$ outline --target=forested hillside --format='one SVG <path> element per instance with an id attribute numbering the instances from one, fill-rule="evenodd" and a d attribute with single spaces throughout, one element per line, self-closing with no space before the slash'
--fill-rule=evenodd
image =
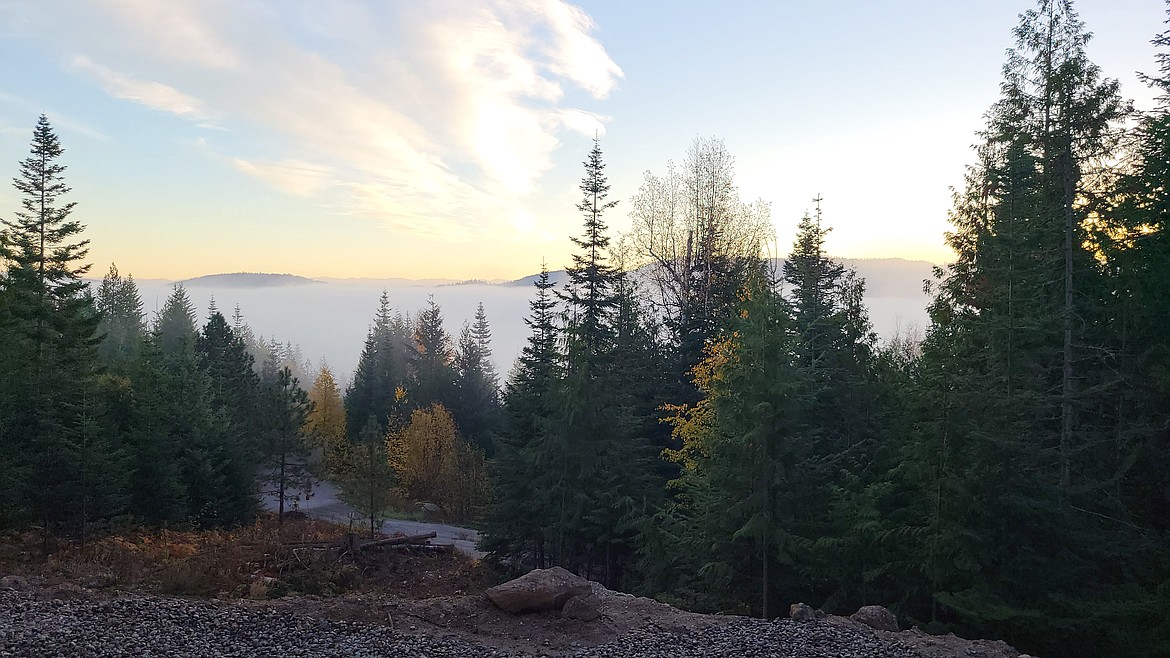
<path id="1" fill-rule="evenodd" d="M 776 617 L 801 600 L 835 613 L 881 603 L 926 630 L 1005 639 L 1022 650 L 1052 656 L 1170 656 L 1170 289 L 1170 31 L 1156 37 L 1156 69 L 1146 79 L 1161 95 L 1155 110 L 1139 114 L 1084 51 L 1090 36 L 1068 0 L 1042 0 L 1019 18 L 998 98 L 991 101 L 964 180 L 956 182 L 948 242 L 956 259 L 928 280 L 930 327 L 878 340 L 864 304 L 866 281 L 824 251 L 833 220 L 816 201 L 782 262 L 764 251 L 775 239 L 769 205 L 739 197 L 733 156 L 717 138 L 696 138 L 678 164 L 649 173 L 632 199 L 612 199 L 600 140 L 584 158 L 574 255 L 560 284 L 545 271 L 533 281 L 524 348 L 510 373 L 498 373 L 492 359 L 492 332 L 484 306 L 452 336 L 435 301 L 408 314 L 385 293 L 375 307 L 353 378 L 342 383 L 323 365 L 310 383 L 292 346 L 256 338 L 241 314 L 193 308 L 182 285 L 148 318 L 133 279 L 112 267 L 96 290 L 88 286 L 83 210 L 69 195 L 63 146 L 43 115 L 14 180 L 22 207 L 0 215 L 0 529 L 40 533 L 44 553 L 126 525 L 232 527 L 255 517 L 261 493 L 276 497 L 280 519 L 323 479 L 332 480 L 372 533 L 385 515 L 419 505 L 482 529 L 489 557 L 514 570 L 559 565 L 588 578 L 695 610 Z M 620 212 L 633 222 L 629 233 L 614 236 L 607 223 Z"/>

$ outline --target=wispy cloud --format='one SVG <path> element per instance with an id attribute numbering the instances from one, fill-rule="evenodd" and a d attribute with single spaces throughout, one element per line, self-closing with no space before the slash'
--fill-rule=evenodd
<path id="1" fill-rule="evenodd" d="M 159 2 L 155 0 L 94 0 L 95 5 L 106 11 L 135 38 L 137 46 L 155 56 L 217 69 L 232 69 L 241 63 L 241 55 L 222 32 L 226 26 L 216 20 L 231 21 L 231 0 L 208 0 Z"/>
<path id="2" fill-rule="evenodd" d="M 315 199 L 335 213 L 372 217 L 400 230 L 448 237 L 520 230 L 527 199 L 536 194 L 566 131 L 590 136 L 604 131 L 605 115 L 565 102 L 567 97 L 599 100 L 612 93 L 623 74 L 596 37 L 594 21 L 580 8 L 559 0 L 437 0 L 429 3 L 286 0 L 279 3 L 241 0 L 92 0 L 85 24 L 60 15 L 47 20 L 44 8 L 35 24 L 56 23 L 55 35 L 73 70 L 93 78 L 108 94 L 185 118 L 197 125 L 230 127 L 234 140 L 216 140 L 228 163 L 288 194 Z"/>
<path id="3" fill-rule="evenodd" d="M 237 169 L 245 173 L 262 179 L 274 187 L 290 195 L 302 197 L 313 197 L 328 187 L 334 182 L 329 168 L 297 160 L 287 160 L 280 162 L 257 162 L 234 158 L 233 163 Z"/>
<path id="4" fill-rule="evenodd" d="M 201 121 L 205 125 L 214 125 L 215 116 L 197 99 L 163 83 L 145 80 L 139 80 L 96 63 L 85 56 L 79 55 L 71 59 L 70 66 L 73 70 L 90 76 L 97 80 L 106 92 L 118 98 L 137 102 L 154 109 Z"/>

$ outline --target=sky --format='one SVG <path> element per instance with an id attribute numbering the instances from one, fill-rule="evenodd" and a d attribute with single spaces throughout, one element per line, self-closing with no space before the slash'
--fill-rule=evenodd
<path id="1" fill-rule="evenodd" d="M 66 150 L 62 158 L 98 277 L 112 263 L 138 278 L 180 279 L 218 272 L 275 272 L 317 277 L 510 279 L 566 264 L 580 226 L 577 188 L 592 138 L 600 137 L 616 207 L 606 217 L 615 235 L 628 228 L 628 203 L 647 171 L 660 174 L 698 137 L 720 137 L 735 160 L 740 196 L 770 203 L 778 254 L 788 251 L 800 218 L 821 195 L 830 253 L 847 258 L 899 257 L 945 263 L 950 186 L 959 186 L 985 111 L 997 98 L 1001 69 L 1018 14 L 1032 6 L 1025 0 L 788 1 L 710 3 L 692 1 L 414 0 L 0 0 L 0 180 L 15 176 L 39 114 L 48 115 Z M 1165 28 L 1162 0 L 1082 0 L 1075 5 L 1093 37 L 1087 52 L 1139 107 L 1151 107 L 1152 95 L 1135 74 L 1155 69 L 1151 38 Z M 19 208 L 15 190 L 0 185 L 0 217 Z"/>

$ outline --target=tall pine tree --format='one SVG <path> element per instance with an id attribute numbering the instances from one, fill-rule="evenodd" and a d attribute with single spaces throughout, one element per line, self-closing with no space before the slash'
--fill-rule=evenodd
<path id="1" fill-rule="evenodd" d="M 21 198 L 21 209 L 10 218 L 1 219 L 0 259 L 8 265 L 2 281 L 5 293 L 2 323 L 15 347 L 27 351 L 24 358 L 14 359 L 12 370 L 6 371 L 5 404 L 0 404 L 0 416 L 6 441 L 12 446 L 13 508 L 8 514 L 20 523 L 36 519 L 43 529 L 47 551 L 50 533 L 66 530 L 83 533 L 97 491 L 93 486 L 114 470 L 112 449 L 94 429 L 97 333 L 99 318 L 83 276 L 90 266 L 84 262 L 89 241 L 79 238 L 85 227 L 71 216 L 76 203 L 64 201 L 70 190 L 64 181 L 63 149 L 49 122 L 42 114 L 34 130 L 29 157 L 22 161 L 13 183 Z"/>

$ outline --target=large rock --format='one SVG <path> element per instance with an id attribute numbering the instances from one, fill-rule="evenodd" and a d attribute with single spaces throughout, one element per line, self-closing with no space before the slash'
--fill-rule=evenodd
<path id="1" fill-rule="evenodd" d="M 555 567 L 548 569 L 536 569 L 516 579 L 488 589 L 486 593 L 489 599 L 498 607 L 506 611 L 514 613 L 529 611 L 560 610 L 573 596 L 588 596 L 592 591 L 591 582 L 560 567 Z"/>
<path id="2" fill-rule="evenodd" d="M 868 605 L 862 607 L 849 618 L 879 630 L 897 632 L 899 628 L 896 616 L 890 611 L 882 606 L 872 605 Z"/>

